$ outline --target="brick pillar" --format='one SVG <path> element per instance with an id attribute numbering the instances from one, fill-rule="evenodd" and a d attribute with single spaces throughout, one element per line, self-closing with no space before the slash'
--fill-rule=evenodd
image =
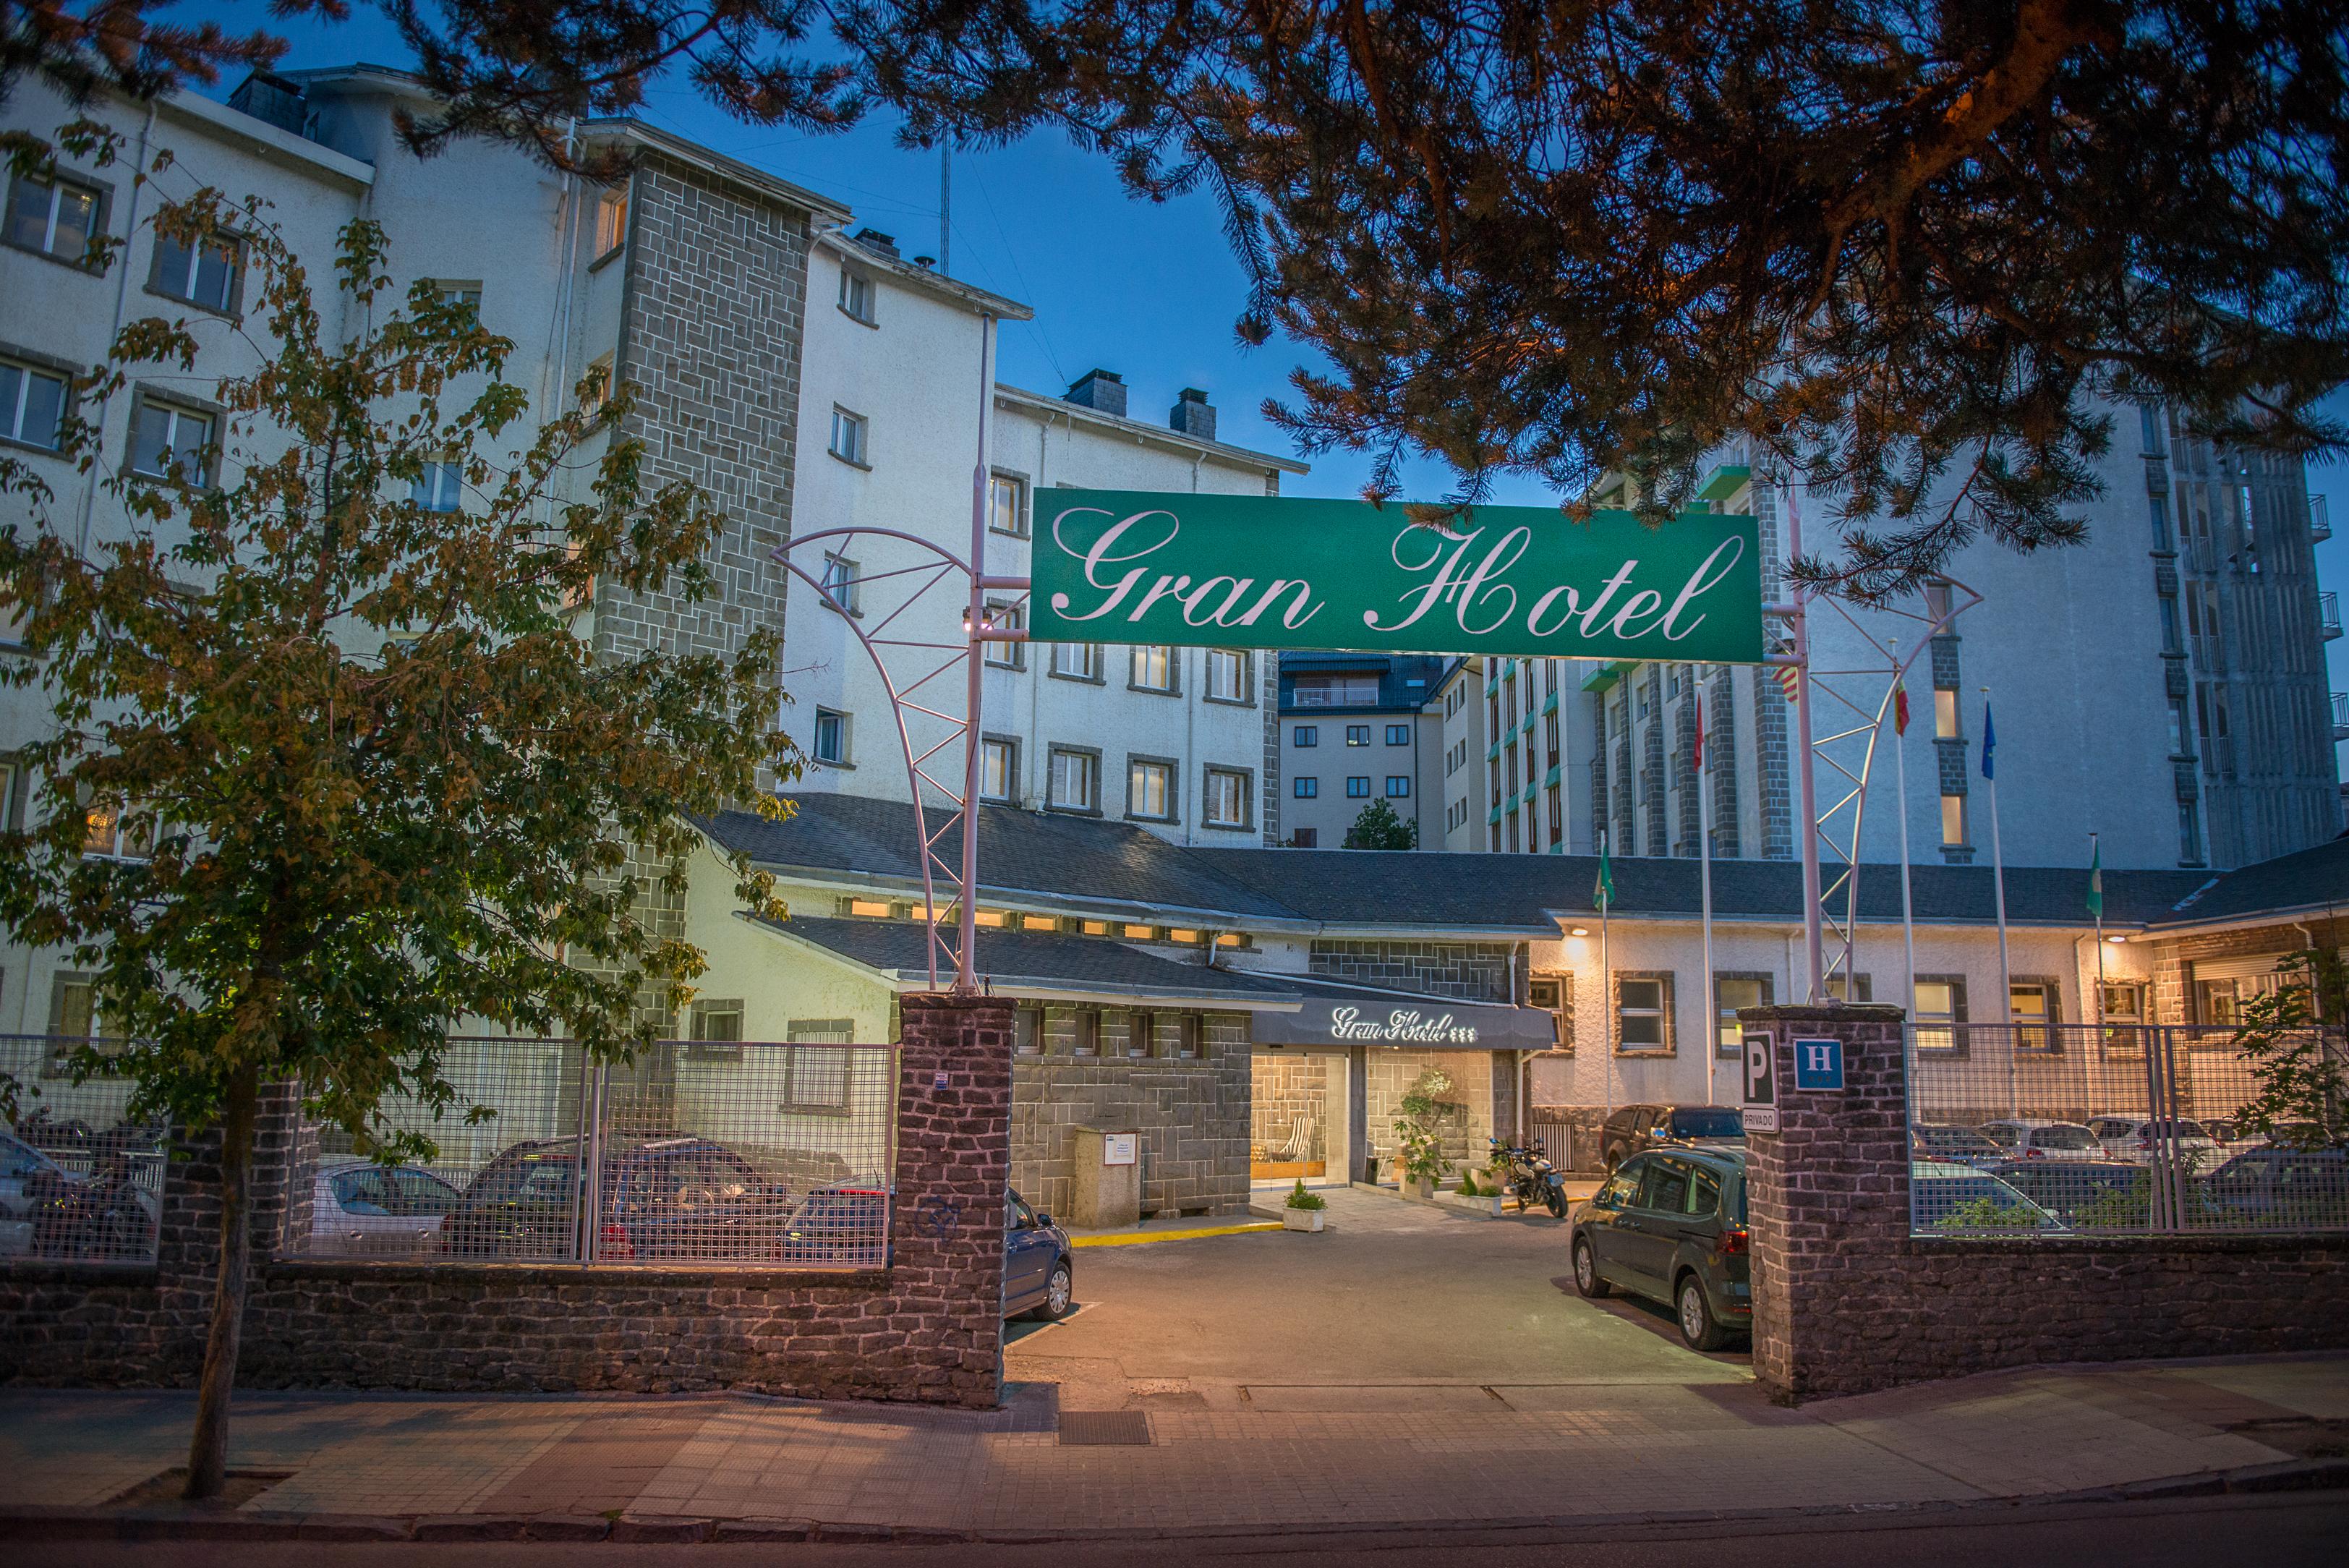
<path id="1" fill-rule="evenodd" d="M 1743 1008 L 1738 1016 L 1747 1033 L 1767 1031 L 1775 1044 L 1780 1131 L 1748 1135 L 1747 1199 L 1752 1241 L 1754 1376 L 1770 1397 L 1787 1404 L 1883 1386 L 1866 1366 L 1877 1336 L 1915 1332 L 1889 1298 L 1900 1275 L 1889 1263 L 1905 1251 L 1909 1222 L 1906 1085 L 1900 1009 L 1890 1005 L 1822 1005 Z M 1797 1091 L 1793 1040 L 1833 1037 L 1843 1044 L 1845 1086 L 1841 1092 Z"/>
<path id="2" fill-rule="evenodd" d="M 1003 1342 L 1001 1302 L 1005 1214 L 1009 1184 L 1013 1008 L 1007 999 L 909 994 L 902 997 L 896 1187 L 892 1216 L 892 1272 L 897 1335 L 875 1355 L 900 1362 L 906 1398 L 989 1408 L 1000 1399 Z"/>

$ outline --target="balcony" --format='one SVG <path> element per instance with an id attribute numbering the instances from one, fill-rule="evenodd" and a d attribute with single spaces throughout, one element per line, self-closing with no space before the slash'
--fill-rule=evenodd
<path id="1" fill-rule="evenodd" d="M 2326 591 L 2319 594 L 2319 613 L 2323 640 L 2328 641 L 2341 638 L 2344 630 L 2336 591 Z"/>
<path id="2" fill-rule="evenodd" d="M 2308 496 L 2310 531 L 2312 541 L 2320 543 L 2329 540 L 2333 533 L 2329 520 L 2328 498 L 2321 493 Z"/>
<path id="3" fill-rule="evenodd" d="M 2336 742 L 2349 741 L 2349 692 L 2334 691 L 2331 694 L 2333 739 Z"/>

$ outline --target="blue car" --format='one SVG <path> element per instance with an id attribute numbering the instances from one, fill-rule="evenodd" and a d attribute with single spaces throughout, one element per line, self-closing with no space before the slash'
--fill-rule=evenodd
<path id="1" fill-rule="evenodd" d="M 1015 1191 L 1009 1194 L 1006 1220 L 1003 1309 L 1006 1318 L 1021 1315 L 1046 1322 L 1065 1318 L 1073 1308 L 1072 1247 L 1067 1235 L 1048 1214 L 1039 1214 Z"/>

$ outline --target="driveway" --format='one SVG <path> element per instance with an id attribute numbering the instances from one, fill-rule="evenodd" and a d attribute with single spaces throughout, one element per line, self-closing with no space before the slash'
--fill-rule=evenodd
<path id="1" fill-rule="evenodd" d="M 1006 1373 L 1013 1381 L 1059 1384 L 1062 1409 L 1190 1405 L 1195 1407 L 1358 1411 L 1578 1407 L 1578 1386 L 1748 1383 L 1748 1354 L 1698 1355 L 1682 1346 L 1664 1309 L 1628 1301 L 1584 1302 L 1573 1293 L 1565 1246 L 1566 1225 L 1542 1212 L 1490 1220 L 1350 1189 L 1328 1192 L 1328 1229 L 1319 1236 L 1274 1231 L 1079 1251 L 1076 1273 L 1080 1311 L 1058 1325 L 1013 1324 Z"/>

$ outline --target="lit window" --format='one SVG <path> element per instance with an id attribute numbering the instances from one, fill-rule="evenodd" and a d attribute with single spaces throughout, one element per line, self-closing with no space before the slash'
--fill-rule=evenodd
<path id="1" fill-rule="evenodd" d="M 1153 926 L 1145 925 L 1126 924 L 1123 928 L 1123 936 L 1132 940 L 1154 940 L 1157 936 L 1157 929 Z"/>
<path id="2" fill-rule="evenodd" d="M 868 450 L 869 444 L 868 421 L 865 417 L 835 406 L 833 414 L 830 447 L 831 454 L 845 462 L 860 466 L 869 466 Z"/>
<path id="3" fill-rule="evenodd" d="M 839 308 L 853 318 L 867 325 L 874 325 L 874 286 L 872 280 L 843 265 L 841 271 Z"/>
<path id="4" fill-rule="evenodd" d="M 1349 798 L 1369 798 L 1371 792 L 1371 781 L 1368 775 L 1351 775 L 1347 778 L 1346 793 Z"/>
<path id="5" fill-rule="evenodd" d="M 1772 999 L 1772 981 L 1768 976 L 1736 976 L 1716 975 L 1714 981 L 1716 1006 L 1716 1054 L 1729 1056 L 1742 1055 L 1743 1026 L 1737 1016 L 1738 1009 L 1768 1005 Z"/>
<path id="6" fill-rule="evenodd" d="M 843 765 L 847 763 L 849 756 L 849 716 L 844 713 L 820 708 L 816 711 L 814 729 L 814 755 L 819 762 Z"/>
<path id="7" fill-rule="evenodd" d="M 1371 727 L 1366 724 L 1354 724 L 1346 726 L 1346 742 L 1348 746 L 1367 746 L 1371 743 L 1370 740 Z"/>
<path id="8" fill-rule="evenodd" d="M 1206 770 L 1204 806 L 1205 822 L 1210 826 L 1244 827 L 1247 825 L 1247 775 L 1242 772 L 1210 767 Z"/>
<path id="9" fill-rule="evenodd" d="M 628 189 L 625 185 L 601 192 L 596 213 L 595 251 L 598 259 L 608 254 L 624 244 L 626 237 L 629 200 Z"/>
<path id="10" fill-rule="evenodd" d="M 68 389 L 67 378 L 16 361 L 0 360 L 0 437 L 52 451 L 58 447 Z"/>
<path id="11" fill-rule="evenodd" d="M 1222 701 L 1244 701 L 1247 698 L 1247 670 L 1248 656 L 1245 652 L 1226 649 L 1209 649 L 1206 655 L 1207 696 L 1209 700 Z"/>
<path id="12" fill-rule="evenodd" d="M 997 474 L 990 479 L 989 526 L 995 532 L 1013 536 L 1025 536 L 1029 531 L 1023 482 L 1015 476 Z"/>
<path id="13" fill-rule="evenodd" d="M 241 252 L 235 241 L 207 237 L 191 244 L 171 238 L 158 237 L 151 288 L 160 294 L 224 315 L 233 313 L 236 306 Z"/>
<path id="14" fill-rule="evenodd" d="M 1050 805 L 1059 809 L 1099 810 L 1099 757 L 1092 753 L 1055 748 L 1051 753 L 1050 774 Z"/>
<path id="15" fill-rule="evenodd" d="M 990 667 L 1015 670 L 1025 669 L 1024 642 L 998 640 L 984 643 L 983 661 Z M 987 606 L 986 614 L 988 624 L 998 629 L 1016 631 L 1024 628 L 1024 607 L 991 602 Z"/>
<path id="16" fill-rule="evenodd" d="M 1941 842 L 1945 846 L 1961 846 L 1968 844 L 1966 811 L 1966 796 L 1961 794 L 1945 794 L 1940 796 Z"/>
<path id="17" fill-rule="evenodd" d="M 1936 689 L 1934 692 L 1935 737 L 1945 739 L 1956 738 L 1960 735 L 1958 691 L 1949 689 Z"/>
<path id="18" fill-rule="evenodd" d="M 892 907 L 887 901 L 851 898 L 849 901 L 849 912 L 854 916 L 872 918 L 885 918 L 890 914 Z"/>
<path id="19" fill-rule="evenodd" d="M 454 513 L 461 508 L 462 464 L 452 461 L 426 462 L 411 487 L 411 498 L 418 506 L 434 513 Z"/>
<path id="20" fill-rule="evenodd" d="M 1963 979 L 1952 976 L 1933 977 L 1920 976 L 1916 980 L 1911 1012 L 1919 1049 L 1953 1049 L 1957 1043 L 1956 1026 L 1966 1022 L 1966 995 Z"/>
<path id="21" fill-rule="evenodd" d="M 987 740 L 982 742 L 980 787 L 982 798 L 1000 803 L 1010 803 L 1013 795 L 1013 784 L 1017 772 L 1017 742 L 1009 740 Z"/>
<path id="22" fill-rule="evenodd" d="M 65 180 L 48 181 L 18 174 L 11 184 L 5 234 L 9 244 L 78 265 L 86 264 L 97 229 L 100 198 L 98 191 Z"/>
<path id="23" fill-rule="evenodd" d="M 1387 775 L 1385 779 L 1385 795 L 1390 798 L 1407 798 L 1411 794 L 1411 781 L 1408 775 Z"/>
<path id="24" fill-rule="evenodd" d="M 142 400 L 133 416 L 130 468 L 135 473 L 160 478 L 179 478 L 190 483 L 202 483 L 207 473 L 213 425 L 212 417 L 158 401 Z"/>
<path id="25" fill-rule="evenodd" d="M 837 555 L 828 554 L 824 556 L 821 583 L 824 604 L 836 611 L 855 615 L 859 609 L 858 584 L 859 578 L 858 565 L 854 560 Z"/>
<path id="26" fill-rule="evenodd" d="M 1138 689 L 1153 691 L 1172 692 L 1174 689 L 1174 663 L 1172 647 L 1158 645 L 1143 645 L 1132 649 L 1132 684 Z"/>
<path id="27" fill-rule="evenodd" d="M 1161 762 L 1135 760 L 1130 763 L 1128 815 L 1155 820 L 1164 820 L 1172 817 L 1172 764 Z"/>

